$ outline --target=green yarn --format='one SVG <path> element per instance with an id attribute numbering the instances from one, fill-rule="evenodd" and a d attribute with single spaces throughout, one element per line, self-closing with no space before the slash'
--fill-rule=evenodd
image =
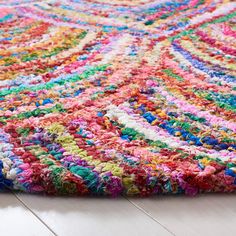
<path id="1" fill-rule="evenodd" d="M 15 88 L 8 89 L 4 89 L 0 91 L 0 97 L 3 96 L 5 96 L 14 93 L 16 94 L 21 92 L 24 91 L 32 91 L 37 92 L 35 91 L 46 89 L 50 89 L 59 84 L 59 85 L 63 85 L 70 82 L 75 82 L 79 80 L 86 79 L 90 76 L 94 75 L 97 71 L 105 71 L 109 65 L 98 65 L 100 66 L 92 67 L 84 72 L 80 75 L 76 75 L 72 76 L 65 80 L 62 80 L 54 82 L 48 82 L 44 84 L 39 85 L 30 87 L 25 85 L 20 85 L 19 87 Z"/>
<path id="2" fill-rule="evenodd" d="M 175 78 L 179 81 L 183 81 L 184 79 L 178 75 L 174 73 L 171 69 L 163 69 L 165 70 L 161 70 L 169 76 Z"/>

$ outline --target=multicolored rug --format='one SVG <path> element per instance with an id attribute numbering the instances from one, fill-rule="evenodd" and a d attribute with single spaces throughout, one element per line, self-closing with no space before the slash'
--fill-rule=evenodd
<path id="1" fill-rule="evenodd" d="M 48 0 L 44 1 L 22 0 L 0 0 L 0 190 L 10 189 L 33 193 L 91 195 L 135 195 L 146 196 L 155 194 L 182 193 L 193 195 L 203 192 L 232 192 L 236 190 L 236 2 L 224 0 L 183 0 L 179 1 L 165 0 Z"/>

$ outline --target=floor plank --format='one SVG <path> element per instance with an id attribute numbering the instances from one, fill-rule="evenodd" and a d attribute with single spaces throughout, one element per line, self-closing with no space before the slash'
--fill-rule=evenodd
<path id="1" fill-rule="evenodd" d="M 177 236 L 201 236 L 205 235 L 210 236 L 220 236 L 224 235 L 231 236 L 236 236 L 236 194 L 207 194 L 192 198 L 184 196 L 162 196 L 144 199 L 130 198 L 128 199 L 138 207 L 144 210 L 148 214 L 167 228 Z"/>
<path id="2" fill-rule="evenodd" d="M 22 205 L 20 201 L 12 194 L 5 193 L 1 193 L 0 196 L 0 214 L 1 218 L 0 223 L 0 235 L 5 236 L 13 236 L 17 235 L 32 236 L 53 236 L 54 234 L 36 217 L 26 208 Z"/>
<path id="3" fill-rule="evenodd" d="M 124 198 L 113 199 L 107 198 L 79 198 L 35 196 L 24 194 L 18 194 L 17 196 L 42 220 L 59 236 L 73 236 L 78 235 L 89 236 L 93 235 L 100 236 L 114 236 L 118 235 L 131 236 L 141 236 L 145 235 L 152 236 L 168 236 L 173 235 L 165 229 L 151 218 L 145 214 Z"/>

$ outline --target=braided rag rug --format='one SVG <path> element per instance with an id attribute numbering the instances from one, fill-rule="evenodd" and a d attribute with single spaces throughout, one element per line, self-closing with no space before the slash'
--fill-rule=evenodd
<path id="1" fill-rule="evenodd" d="M 236 2 L 225 0 L 50 0 L 43 1 L 25 0 L 0 0 L 0 191 L 15 190 L 33 193 L 87 195 L 132 195 L 147 196 L 155 194 L 182 193 L 193 195 L 204 192 L 234 192 L 236 188 Z"/>

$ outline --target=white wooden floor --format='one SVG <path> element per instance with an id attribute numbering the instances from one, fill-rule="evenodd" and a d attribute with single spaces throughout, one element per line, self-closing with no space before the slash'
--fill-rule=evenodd
<path id="1" fill-rule="evenodd" d="M 182 196 L 161 196 L 143 199 L 135 198 L 119 198 L 115 199 L 103 198 L 79 198 L 57 197 L 34 196 L 25 194 L 12 194 L 0 193 L 0 236 L 51 236 L 55 235 L 62 236 L 141 236 L 169 236 L 173 235 L 182 236 L 236 236 L 236 194 L 215 194 L 202 195 L 193 198 Z"/>

